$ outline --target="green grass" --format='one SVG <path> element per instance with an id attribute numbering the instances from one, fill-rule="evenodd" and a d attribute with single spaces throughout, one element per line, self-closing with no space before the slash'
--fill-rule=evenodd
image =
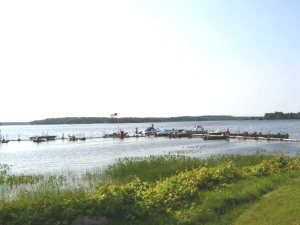
<path id="1" fill-rule="evenodd" d="M 101 170 L 96 170 L 85 174 L 92 179 L 96 179 L 107 182 L 122 184 L 130 182 L 136 176 L 143 181 L 152 182 L 160 178 L 168 177 L 176 174 L 177 171 L 190 170 L 200 166 L 215 167 L 219 165 L 233 161 L 238 168 L 255 165 L 271 157 L 263 154 L 263 151 L 258 151 L 257 154 L 245 156 L 246 155 L 223 155 L 213 156 L 206 159 L 192 158 L 192 157 L 177 155 L 152 156 L 148 157 L 136 157 L 119 159 L 117 162 L 111 165 L 103 171 Z"/>
<path id="2" fill-rule="evenodd" d="M 277 225 L 287 225 L 285 224 L 293 225 L 300 224 L 300 179 L 293 179 L 287 184 L 283 186 L 278 189 L 273 191 L 266 195 L 259 201 L 255 204 L 250 207 L 237 219 L 234 225 L 254 225 L 258 224 L 263 225 L 270 225 L 268 224 Z"/>
<path id="3" fill-rule="evenodd" d="M 282 222 L 277 224 L 298 224 L 299 207 L 299 182 L 295 182 L 300 178 L 300 158 L 291 158 L 283 155 L 267 156 L 260 152 L 250 156 L 234 155 L 215 156 L 204 160 L 185 156 L 172 155 L 122 159 L 105 170 L 96 170 L 79 175 L 74 173 L 47 175 L 11 175 L 8 167 L 0 164 L 0 225 L 30 224 L 34 225 L 71 224 L 78 216 L 105 217 L 110 218 L 110 225 L 120 224 L 125 225 L 133 224 L 156 225 L 192 225 L 203 224 L 207 225 L 248 224 L 264 224 L 260 219 L 267 219 L 266 214 L 270 216 L 267 224 L 274 224 L 273 220 Z"/>
<path id="4" fill-rule="evenodd" d="M 141 224 L 147 225 L 153 224 L 170 225 L 172 224 L 189 225 L 203 224 L 208 225 L 223 225 L 234 224 L 235 220 L 242 214 L 247 211 L 250 206 L 257 203 L 264 195 L 273 191 L 285 184 L 288 179 L 289 179 L 290 175 L 274 175 L 269 177 L 258 178 L 254 177 L 236 182 L 230 185 L 217 188 L 209 191 L 205 190 L 199 193 L 193 200 L 172 212 L 167 215 L 167 220 L 164 218 L 165 214 L 160 216 L 150 217 L 143 221 Z M 251 223 L 254 224 L 261 224 L 259 223 Z M 251 220 L 251 215 L 249 219 Z M 155 223 L 151 222 L 155 221 Z"/>

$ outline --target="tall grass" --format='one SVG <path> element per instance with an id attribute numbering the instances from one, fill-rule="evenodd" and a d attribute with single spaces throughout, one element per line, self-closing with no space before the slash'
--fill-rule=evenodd
<path id="1" fill-rule="evenodd" d="M 166 225 L 177 224 L 187 225 L 192 224 L 231 224 L 249 205 L 257 201 L 264 195 L 285 184 L 290 177 L 300 177 L 300 159 L 287 157 L 281 154 L 274 156 L 267 156 L 260 152 L 256 154 L 247 156 L 239 155 L 224 155 L 216 156 L 205 159 L 201 159 L 177 155 L 155 156 L 140 158 L 129 158 L 121 159 L 104 170 L 96 169 L 92 171 L 80 174 L 69 172 L 64 174 L 46 175 L 12 175 L 8 166 L 4 165 L 0 166 L 0 224 L 14 225 L 19 224 L 70 224 L 78 215 L 91 216 L 105 216 L 114 218 L 112 224 L 162 224 Z"/>
<path id="2" fill-rule="evenodd" d="M 202 166 L 211 167 L 215 167 L 221 164 L 232 162 L 239 168 L 255 165 L 271 157 L 271 156 L 264 155 L 262 151 L 258 151 L 255 155 L 222 155 L 212 156 L 206 159 L 196 158 L 187 156 L 175 155 L 154 156 L 146 157 L 135 157 L 119 159 L 115 164 L 109 166 L 105 170 L 101 171 L 100 170 L 86 173 L 86 177 L 102 178 L 102 181 L 120 184 L 130 182 L 136 175 L 140 180 L 145 181 L 152 182 L 160 178 L 168 177 L 176 174 L 178 171 L 189 170 Z"/>
<path id="3" fill-rule="evenodd" d="M 11 175 L 9 165 L 0 165 L 0 200 L 12 200 L 17 198 L 24 199 L 33 199 L 37 196 L 46 195 L 53 193 L 69 192 L 81 190 L 90 191 L 97 189 L 99 183 L 103 183 L 124 184 L 128 183 L 137 177 L 143 182 L 153 182 L 160 179 L 175 175 L 180 171 L 189 170 L 203 166 L 210 167 L 215 167 L 221 164 L 232 162 L 239 168 L 255 165 L 266 159 L 271 157 L 263 154 L 260 150 L 257 154 L 247 156 L 243 155 L 225 155 L 213 156 L 206 159 L 196 158 L 174 154 L 170 154 L 161 156 L 139 157 L 122 158 L 113 164 L 104 169 L 95 168 L 94 170 L 82 173 L 78 173 L 71 171 L 65 171 L 55 174 L 49 174 Z"/>

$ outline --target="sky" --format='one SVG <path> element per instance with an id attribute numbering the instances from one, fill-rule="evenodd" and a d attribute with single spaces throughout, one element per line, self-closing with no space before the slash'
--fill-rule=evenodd
<path id="1" fill-rule="evenodd" d="M 112 1 L 96 0 L 53 0 L 49 1 L 33 0 L 14 0 L 10 1 L 0 0 L 0 91 L 1 95 L 0 122 L 26 122 L 40 119 L 66 117 L 109 117 L 113 113 L 118 113 L 118 117 L 162 117 L 220 115 L 245 116 L 262 116 L 266 113 L 278 111 L 286 113 L 300 111 L 300 1 L 296 0 L 209 0 L 116 0 Z"/>

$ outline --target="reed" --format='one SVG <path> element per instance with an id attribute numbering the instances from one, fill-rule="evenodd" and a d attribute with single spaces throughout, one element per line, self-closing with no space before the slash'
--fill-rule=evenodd
<path id="1" fill-rule="evenodd" d="M 91 191 L 96 189 L 100 183 L 127 184 L 137 176 L 142 182 L 153 182 L 160 179 L 175 175 L 180 171 L 189 170 L 203 166 L 210 167 L 215 167 L 221 164 L 232 162 L 239 168 L 255 165 L 266 159 L 272 157 L 264 155 L 260 150 L 257 154 L 247 156 L 243 155 L 223 155 L 213 156 L 206 159 L 197 158 L 181 155 L 177 152 L 176 154 L 170 154 L 159 156 L 122 158 L 118 160 L 113 164 L 104 169 L 97 168 L 83 173 L 77 173 L 73 171 L 61 171 L 61 173 L 51 174 L 10 175 L 10 167 L 7 165 L 0 165 L 0 200 L 10 199 L 23 198 L 33 199 L 37 196 L 46 195 L 50 193 L 57 193 L 75 191 L 80 190 Z"/>
<path id="2" fill-rule="evenodd" d="M 164 156 L 156 156 L 133 158 L 126 158 L 120 159 L 114 164 L 107 167 L 102 173 L 106 178 L 110 180 L 114 183 L 126 183 L 131 181 L 135 176 L 139 177 L 143 181 L 147 181 L 152 182 L 160 178 L 170 176 L 176 174 L 176 172 L 181 170 L 190 169 L 204 165 L 204 160 L 182 156 L 173 156 L 168 155 Z"/>
<path id="3" fill-rule="evenodd" d="M 197 158 L 175 154 L 170 155 L 143 157 L 137 157 L 119 159 L 117 162 L 109 166 L 105 170 L 101 171 L 100 170 L 92 172 L 92 174 L 87 174 L 87 176 L 93 176 L 93 180 L 102 176 L 102 181 L 121 184 L 131 181 L 136 176 L 143 181 L 147 181 L 152 182 L 158 179 L 174 175 L 179 171 L 188 170 L 202 166 L 215 167 L 221 164 L 232 162 L 239 168 L 256 165 L 262 161 L 271 157 L 263 154 L 263 151 L 257 151 L 257 153 L 253 155 L 222 155 L 212 156 L 206 159 Z"/>
<path id="4" fill-rule="evenodd" d="M 0 166 L 0 200 L 0 224 L 8 225 L 23 224 L 70 224 L 78 215 L 95 216 L 105 216 L 114 218 L 110 224 L 162 224 L 166 225 L 177 224 L 187 225 L 192 224 L 230 224 L 252 204 L 260 199 L 264 195 L 288 183 L 291 178 L 296 178 L 300 176 L 300 158 L 290 158 L 281 154 L 274 156 L 266 156 L 260 151 L 253 155 L 248 156 L 238 155 L 223 155 L 202 159 L 174 154 L 163 156 L 155 156 L 139 158 L 127 158 L 121 159 L 104 170 L 98 169 L 80 174 L 70 171 L 59 174 L 29 175 L 12 175 L 8 166 L 4 165 Z"/>

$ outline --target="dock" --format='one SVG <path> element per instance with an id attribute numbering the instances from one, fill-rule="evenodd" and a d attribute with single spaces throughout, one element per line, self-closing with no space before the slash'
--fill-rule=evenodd
<path id="1" fill-rule="evenodd" d="M 255 133 L 257 132 L 251 133 L 246 132 L 242 133 L 229 133 L 229 137 L 232 138 L 248 140 L 263 140 L 272 141 L 291 142 L 300 142 L 300 140 L 298 139 L 290 139 L 288 134 L 280 134 L 282 133 L 275 134 L 271 134 Z"/>
<path id="2" fill-rule="evenodd" d="M 300 142 L 300 139 L 296 139 L 284 138 L 266 137 L 262 137 L 258 136 L 254 137 L 248 136 L 241 136 L 235 135 L 237 136 L 228 136 L 231 138 L 246 140 L 258 140 L 273 141 L 290 142 Z"/>
<path id="3" fill-rule="evenodd" d="M 0 136 L 0 143 L 7 143 L 10 141 L 19 141 L 17 142 L 25 141 L 29 141 L 40 142 L 36 140 L 48 141 L 67 140 L 85 140 L 89 139 L 110 138 L 119 138 L 123 139 L 132 138 L 162 137 L 164 137 L 171 139 L 182 138 L 201 138 L 204 140 L 218 140 L 231 139 L 265 141 L 295 142 L 300 142 L 300 139 L 295 139 L 289 138 L 289 135 L 285 133 L 281 134 L 282 133 L 273 134 L 269 133 L 265 134 L 260 132 L 259 133 L 255 132 L 251 133 L 247 132 L 239 133 L 233 133 L 228 130 L 221 132 L 211 132 L 204 130 L 202 126 L 198 126 L 193 130 L 187 130 L 181 129 L 173 130 L 166 130 L 154 129 L 153 125 L 151 127 L 155 130 L 151 134 L 139 133 L 137 127 L 135 133 L 129 134 L 123 131 L 123 136 L 121 136 L 117 133 L 106 134 L 102 136 L 92 136 L 88 137 L 80 135 L 76 135 L 77 138 L 70 139 L 70 135 L 65 139 L 64 134 L 61 136 L 47 135 L 28 137 L 30 138 L 21 139 L 19 134 L 18 139 L 8 139 L 7 136 L 5 140 L 3 136 Z"/>

